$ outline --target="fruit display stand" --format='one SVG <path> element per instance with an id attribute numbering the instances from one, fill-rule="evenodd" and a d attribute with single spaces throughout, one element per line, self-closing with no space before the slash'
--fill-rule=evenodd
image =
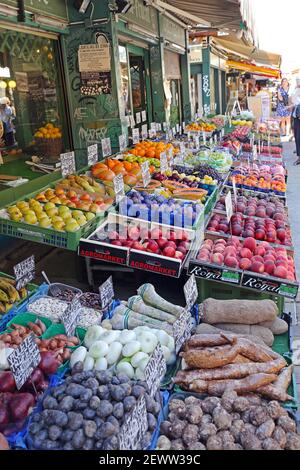
<path id="1" fill-rule="evenodd" d="M 133 268 L 174 277 L 179 277 L 186 262 L 193 252 L 195 252 L 200 243 L 198 231 L 183 229 L 132 218 L 110 213 L 106 221 L 101 224 L 89 237 L 81 239 L 79 244 L 78 253 L 81 256 L 114 263 Z M 162 237 L 166 238 L 165 247 L 161 250 L 155 240 Z M 168 239 L 171 248 L 167 251 Z M 182 251 L 177 250 L 181 243 Z"/>

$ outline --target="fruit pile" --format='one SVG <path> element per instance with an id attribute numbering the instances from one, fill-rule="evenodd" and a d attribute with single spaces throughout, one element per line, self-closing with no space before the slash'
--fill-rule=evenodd
<path id="1" fill-rule="evenodd" d="M 237 203 L 233 202 L 233 213 L 240 213 L 246 215 L 244 216 L 249 216 L 263 218 L 268 218 L 281 222 L 287 222 L 287 217 L 285 207 L 283 203 L 275 196 L 268 196 L 260 195 L 260 197 L 255 197 L 237 196 Z M 225 211 L 225 196 L 221 196 L 214 209 Z"/>
<path id="2" fill-rule="evenodd" d="M 282 154 L 282 148 L 277 146 L 263 146 L 261 150 L 261 154 L 267 154 L 267 155 L 271 154 L 275 156 L 281 156 Z M 248 143 L 244 143 L 242 147 L 243 151 L 246 152 L 252 152 L 252 148 L 251 144 Z"/>
<path id="3" fill-rule="evenodd" d="M 294 260 L 283 247 L 272 247 L 268 242 L 264 241 L 258 244 L 253 237 L 249 237 L 242 241 L 237 237 L 234 236 L 228 240 L 220 239 L 214 241 L 207 239 L 204 241 L 197 256 L 198 260 L 226 266 L 235 269 L 240 269 L 279 278 L 295 281 L 295 269 Z"/>
<path id="4" fill-rule="evenodd" d="M 47 123 L 44 127 L 39 128 L 38 130 L 34 135 L 35 138 L 40 139 L 58 139 L 62 137 L 61 130 L 60 128 L 55 126 L 51 123 Z"/>
<path id="5" fill-rule="evenodd" d="M 203 163 L 205 164 L 197 165 L 193 168 L 183 165 L 174 165 L 173 168 L 174 172 L 176 170 L 179 174 L 183 174 L 183 173 L 188 176 L 195 176 L 203 180 L 209 180 L 214 182 L 212 183 L 205 183 L 208 184 L 217 184 L 223 180 L 223 179 L 219 172 L 207 164 Z"/>
<path id="6" fill-rule="evenodd" d="M 218 151 L 214 151 L 204 150 L 206 151 L 201 151 L 194 155 L 193 154 L 189 155 L 185 158 L 185 163 L 195 166 L 206 164 L 213 169 L 217 170 L 219 172 L 228 172 L 232 164 L 232 158 L 230 154 L 226 152 Z"/>
<path id="7" fill-rule="evenodd" d="M 123 155 L 123 161 L 126 162 L 132 163 L 136 163 L 140 164 L 146 162 L 144 161 L 148 161 L 149 163 L 149 168 L 151 172 L 152 168 L 150 167 L 153 167 L 153 169 L 159 169 L 160 167 L 160 160 L 156 158 L 140 157 L 129 154 L 125 154 L 127 155 Z"/>
<path id="8" fill-rule="evenodd" d="M 116 227 L 117 230 L 111 230 L 106 226 L 104 230 L 98 232 L 91 238 L 116 246 L 125 247 L 136 250 L 143 251 L 181 260 L 184 260 L 190 247 L 189 234 L 183 230 L 176 231 L 167 229 L 168 230 L 161 230 L 160 228 L 156 228 L 149 230 L 140 225 L 140 227 L 134 224 L 130 224 L 126 227 Z"/>
<path id="9" fill-rule="evenodd" d="M 250 127 L 248 126 L 238 126 L 231 132 L 230 137 L 238 140 L 242 142 L 243 142 L 248 138 L 250 131 Z"/>
<path id="10" fill-rule="evenodd" d="M 239 155 L 241 147 L 241 144 L 239 140 L 228 137 L 227 137 L 223 140 L 222 145 L 222 147 L 226 148 L 235 156 Z"/>
<path id="11" fill-rule="evenodd" d="M 187 202 L 177 201 L 172 198 L 166 198 L 161 195 L 149 194 L 146 192 L 138 192 L 134 190 L 127 194 L 124 203 L 120 203 L 120 213 L 124 215 L 169 225 L 174 225 L 182 227 L 192 227 L 195 223 L 202 210 L 201 206 L 194 202 Z"/>
<path id="12" fill-rule="evenodd" d="M 268 242 L 290 246 L 292 245 L 291 234 L 290 228 L 286 226 L 284 221 L 280 219 L 273 220 L 268 218 L 264 219 L 256 219 L 250 216 L 245 218 L 244 219 L 242 213 L 235 213 L 231 218 L 230 224 L 225 216 L 217 214 L 213 215 L 208 224 L 207 229 L 210 231 L 228 234 L 232 229 L 232 235 L 244 237 L 253 237 L 257 240 L 264 240 Z"/>
<path id="13" fill-rule="evenodd" d="M 50 228 L 59 231 L 73 232 L 78 230 L 82 226 L 95 217 L 95 214 L 91 212 L 83 213 L 82 211 L 76 210 L 71 211 L 70 207 L 64 206 L 57 207 L 53 202 L 48 202 L 44 205 L 34 199 L 30 199 L 28 202 L 23 200 L 16 203 L 16 205 L 9 206 L 6 211 L 6 216 L 11 220 L 18 222 L 23 222 L 32 225 L 38 225 L 43 228 Z"/>
<path id="14" fill-rule="evenodd" d="M 124 184 L 128 185 L 133 186 L 141 179 L 141 168 L 139 163 L 135 162 L 123 161 L 116 159 L 109 158 L 105 162 L 98 162 L 91 168 L 92 176 L 104 182 L 112 182 L 117 174 L 123 174 Z M 150 172 L 155 170 L 154 166 L 153 168 L 150 168 Z"/>
<path id="15" fill-rule="evenodd" d="M 0 315 L 7 313 L 12 307 L 14 303 L 19 301 L 27 297 L 27 292 L 26 288 L 24 288 L 17 290 L 15 286 L 16 283 L 14 279 L 2 276 L 0 278 Z"/>
<path id="16" fill-rule="evenodd" d="M 135 144 L 134 148 L 129 150 L 128 153 L 135 156 L 140 157 L 144 157 L 154 159 L 152 158 L 160 159 L 160 154 L 169 150 L 169 149 L 173 149 L 173 155 L 178 154 L 179 149 L 175 147 L 170 143 L 165 143 L 161 141 L 157 142 L 151 141 L 143 141 Z"/>
<path id="17" fill-rule="evenodd" d="M 246 126 L 250 128 L 252 127 L 253 123 L 252 121 L 240 120 L 232 120 L 232 125 L 235 126 L 242 126 L 240 127 Z"/>
<path id="18" fill-rule="evenodd" d="M 200 178 L 196 181 L 194 176 L 181 175 L 176 171 L 169 177 L 161 173 L 157 173 L 153 174 L 153 181 L 159 181 L 166 192 L 162 195 L 168 196 L 172 196 L 174 198 L 184 199 L 205 202 L 207 194 L 207 192 L 205 189 L 199 188 L 200 182 Z M 136 189 L 140 190 L 139 186 L 137 184 Z"/>
<path id="19" fill-rule="evenodd" d="M 194 122 L 187 125 L 186 128 L 187 131 L 195 131 L 208 132 L 212 132 L 216 130 L 217 128 L 217 126 L 215 124 L 206 122 L 204 121 L 200 121 L 198 122 Z"/>
<path id="20" fill-rule="evenodd" d="M 240 165 L 237 169 L 233 171 L 229 178 L 229 182 L 232 182 L 232 178 L 235 178 L 236 185 L 249 188 L 249 189 L 256 188 L 260 190 L 271 190 L 282 193 L 286 193 L 286 185 L 285 181 L 284 170 L 281 165 L 275 165 L 271 166 L 267 165 L 263 165 L 259 166 L 255 165 L 251 168 L 246 165 Z"/>

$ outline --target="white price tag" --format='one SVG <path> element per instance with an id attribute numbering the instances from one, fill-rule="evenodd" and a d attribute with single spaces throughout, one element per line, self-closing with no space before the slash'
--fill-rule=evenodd
<path id="1" fill-rule="evenodd" d="M 131 115 L 129 116 L 130 120 L 130 126 L 132 129 L 135 125 L 135 121 L 133 116 Z"/>
<path id="2" fill-rule="evenodd" d="M 161 345 L 158 343 L 151 356 L 144 371 L 145 378 L 148 388 L 151 397 L 154 397 L 156 393 L 160 386 L 160 382 L 165 375 L 167 368 L 166 363 Z"/>
<path id="3" fill-rule="evenodd" d="M 232 199 L 232 195 L 231 191 L 228 191 L 225 198 L 225 204 L 227 219 L 229 223 L 233 214 Z"/>
<path id="4" fill-rule="evenodd" d="M 182 129 L 184 132 L 185 128 L 185 122 L 182 122 Z"/>
<path id="5" fill-rule="evenodd" d="M 168 166 L 171 168 L 172 167 L 174 162 L 173 153 L 173 147 L 171 147 L 167 149 Z"/>
<path id="6" fill-rule="evenodd" d="M 176 124 L 176 132 L 179 133 L 180 131 L 180 125 L 178 124 Z"/>
<path id="7" fill-rule="evenodd" d="M 97 163 L 98 159 L 98 144 L 94 144 L 87 147 L 88 165 L 91 166 L 92 166 Z"/>
<path id="8" fill-rule="evenodd" d="M 257 160 L 257 145 L 253 145 L 253 160 Z"/>
<path id="9" fill-rule="evenodd" d="M 139 112 L 137 113 L 136 114 L 136 124 L 140 124 L 141 122 L 141 113 Z"/>
<path id="10" fill-rule="evenodd" d="M 197 301 L 198 297 L 198 289 L 196 281 L 195 276 L 196 275 L 192 274 L 184 286 L 184 293 L 186 301 L 186 307 L 188 311 Z"/>
<path id="11" fill-rule="evenodd" d="M 216 145 L 218 141 L 218 139 L 217 134 L 214 135 L 214 141 Z"/>
<path id="12" fill-rule="evenodd" d="M 72 152 L 68 152 L 61 154 L 60 153 L 61 168 L 61 172 L 63 177 L 73 174 L 76 172 L 76 167 L 75 154 L 72 150 Z"/>
<path id="13" fill-rule="evenodd" d="M 123 134 L 119 136 L 119 148 L 120 152 L 124 152 L 127 146 L 127 141 L 126 136 L 127 135 Z"/>
<path id="14" fill-rule="evenodd" d="M 163 125 L 163 130 L 166 131 L 167 131 L 167 129 L 168 127 L 166 122 L 163 122 L 162 127 Z"/>
<path id="15" fill-rule="evenodd" d="M 141 115 L 142 121 L 143 122 L 145 122 L 147 119 L 146 111 L 142 111 Z"/>
<path id="16" fill-rule="evenodd" d="M 235 204 L 237 204 L 237 194 L 236 181 L 234 176 L 232 179 L 232 183 L 234 198 Z"/>
<path id="17" fill-rule="evenodd" d="M 148 135 L 148 128 L 147 124 L 143 124 L 145 125 L 142 125 L 141 130 L 142 139 L 145 140 L 147 139 Z"/>
<path id="18" fill-rule="evenodd" d="M 166 152 L 161 152 L 160 157 L 160 172 L 163 173 L 168 170 L 168 163 L 167 156 Z"/>
<path id="19" fill-rule="evenodd" d="M 151 179 L 151 175 L 149 169 L 149 161 L 146 161 L 141 164 L 141 169 L 143 182 L 143 186 L 146 188 L 148 185 Z"/>
<path id="20" fill-rule="evenodd" d="M 150 130 L 151 129 L 156 131 L 156 122 L 151 122 L 150 126 Z"/>
<path id="21" fill-rule="evenodd" d="M 103 309 L 110 305 L 114 297 L 114 290 L 112 276 L 111 276 L 99 287 L 99 291 L 101 303 L 101 308 Z"/>
<path id="22" fill-rule="evenodd" d="M 184 142 L 180 142 L 179 146 L 180 144 L 180 152 L 183 154 L 185 154 L 186 149 L 185 144 Z"/>
<path id="23" fill-rule="evenodd" d="M 156 137 L 156 130 L 154 129 L 149 129 L 148 134 L 149 132 L 149 138 L 152 139 Z"/>
<path id="24" fill-rule="evenodd" d="M 75 297 L 64 312 L 61 317 L 61 321 L 65 327 L 66 335 L 69 337 L 74 335 L 77 324 L 80 311 L 81 307 L 80 300 L 79 302 L 78 297 Z"/>
<path id="25" fill-rule="evenodd" d="M 26 259 L 14 266 L 14 273 L 16 281 L 16 289 L 19 290 L 24 287 L 35 278 L 35 261 L 34 254 Z"/>
<path id="26" fill-rule="evenodd" d="M 189 310 L 184 310 L 184 311 L 173 324 L 173 333 L 175 344 L 175 350 L 177 354 L 186 340 L 190 339 L 192 326 L 191 319 L 191 315 Z"/>
<path id="27" fill-rule="evenodd" d="M 7 360 L 15 380 L 18 391 L 23 386 L 34 370 L 40 362 L 41 358 L 39 350 L 37 345 L 35 341 L 35 337 L 33 333 L 32 333 L 24 339 L 20 346 L 8 355 Z"/>
<path id="28" fill-rule="evenodd" d="M 102 154 L 103 157 L 107 157 L 111 155 L 112 154 L 111 145 L 111 141 L 109 137 L 101 140 Z"/>
<path id="29" fill-rule="evenodd" d="M 114 185 L 114 189 L 115 193 L 116 201 L 119 202 L 119 199 L 124 196 L 125 193 L 124 188 L 124 183 L 123 176 L 120 172 L 120 174 L 116 175 L 113 180 Z"/>
<path id="30" fill-rule="evenodd" d="M 138 128 L 134 128 L 133 130 L 132 128 L 132 138 L 133 144 L 135 144 L 139 143 L 140 139 L 139 129 Z"/>
<path id="31" fill-rule="evenodd" d="M 203 141 L 205 145 L 206 143 L 206 133 L 204 130 L 202 134 L 203 136 Z"/>
<path id="32" fill-rule="evenodd" d="M 159 132 L 163 129 L 162 128 L 161 123 L 156 123 L 156 131 Z"/>
<path id="33" fill-rule="evenodd" d="M 173 136 L 175 136 L 176 132 L 176 127 L 173 127 L 172 130 Z"/>
<path id="34" fill-rule="evenodd" d="M 198 135 L 196 135 L 194 136 L 195 148 L 198 150 L 200 147 L 200 140 Z"/>
<path id="35" fill-rule="evenodd" d="M 126 119 L 127 127 L 130 127 L 130 116 L 126 116 Z"/>
<path id="36" fill-rule="evenodd" d="M 145 396 L 141 395 L 136 404 L 132 410 L 127 416 L 120 430 L 119 435 L 119 449 L 128 451 L 131 450 L 138 450 L 140 447 L 142 439 L 143 439 L 148 428 L 147 412 L 146 405 Z"/>

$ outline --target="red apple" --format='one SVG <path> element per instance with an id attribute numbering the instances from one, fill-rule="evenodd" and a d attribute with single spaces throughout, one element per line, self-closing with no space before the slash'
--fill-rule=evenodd
<path id="1" fill-rule="evenodd" d="M 173 258 L 175 255 L 176 250 L 171 246 L 169 245 L 170 246 L 166 246 L 163 250 L 163 255 L 169 257 Z"/>
<path id="2" fill-rule="evenodd" d="M 137 227 L 129 227 L 128 232 L 128 236 L 133 240 L 138 240 L 140 237 L 140 229 Z"/>
<path id="3" fill-rule="evenodd" d="M 255 256 L 254 255 L 252 259 L 253 263 L 255 261 L 261 262 L 259 263 L 264 263 L 264 260 L 262 256 L 256 255 Z"/>
<path id="4" fill-rule="evenodd" d="M 259 228 L 257 230 L 256 228 L 255 234 L 255 238 L 258 240 L 264 240 L 264 239 L 266 235 L 264 230 Z"/>
<path id="5" fill-rule="evenodd" d="M 159 251 L 159 245 L 155 242 L 157 241 L 151 240 L 149 240 L 147 244 L 147 251 L 149 251 L 154 253 L 158 253 Z"/>
<path id="6" fill-rule="evenodd" d="M 260 245 L 259 244 L 256 248 L 254 253 L 256 254 L 254 255 L 258 255 L 263 257 L 265 255 L 265 251 L 266 251 L 264 247 Z"/>
<path id="7" fill-rule="evenodd" d="M 165 238 L 159 238 L 157 241 L 157 243 L 159 247 L 159 248 L 163 249 L 166 245 L 168 242 L 169 241 Z"/>
<path id="8" fill-rule="evenodd" d="M 160 239 L 162 236 L 162 232 L 159 228 L 155 228 L 151 230 L 151 239 L 156 240 Z"/>
<path id="9" fill-rule="evenodd" d="M 138 250 L 142 250 L 142 251 L 144 250 L 144 246 L 139 242 L 138 241 L 134 241 L 132 245 L 132 249 Z"/>
<path id="10" fill-rule="evenodd" d="M 180 251 L 175 251 L 175 253 L 174 257 L 177 259 L 182 260 L 184 258 L 184 254 Z"/>
<path id="11" fill-rule="evenodd" d="M 226 246 L 226 241 L 223 239 L 218 239 L 215 241 L 215 245 L 221 244 L 225 246 Z M 212 240 L 208 240 L 211 241 L 212 243 Z"/>
<path id="12" fill-rule="evenodd" d="M 213 253 L 223 253 L 225 249 L 226 248 L 222 245 L 218 245 L 213 249 Z"/>
<path id="13" fill-rule="evenodd" d="M 286 232 L 284 228 L 278 228 L 276 234 L 277 234 L 277 238 L 281 241 L 285 241 L 286 236 Z"/>
<path id="14" fill-rule="evenodd" d="M 122 246 L 122 242 L 119 240 L 112 240 L 110 243 L 113 245 L 118 246 Z"/>
<path id="15" fill-rule="evenodd" d="M 227 256 L 231 256 L 235 257 L 236 255 L 236 251 L 235 247 L 231 246 L 227 246 L 224 251 L 224 255 L 225 257 Z"/>

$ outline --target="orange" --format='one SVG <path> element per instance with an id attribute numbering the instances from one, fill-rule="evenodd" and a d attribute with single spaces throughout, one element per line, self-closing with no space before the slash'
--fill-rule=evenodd
<path id="1" fill-rule="evenodd" d="M 149 149 L 148 151 L 147 149 L 146 156 L 146 157 L 151 158 L 155 158 L 155 150 Z"/>
<path id="2" fill-rule="evenodd" d="M 141 148 L 141 149 L 138 150 L 138 156 L 140 157 L 144 157 L 145 155 L 145 150 Z"/>
<path id="3" fill-rule="evenodd" d="M 124 160 L 123 165 L 126 170 L 126 171 L 130 171 L 132 168 L 133 167 L 131 162 L 125 161 Z"/>

